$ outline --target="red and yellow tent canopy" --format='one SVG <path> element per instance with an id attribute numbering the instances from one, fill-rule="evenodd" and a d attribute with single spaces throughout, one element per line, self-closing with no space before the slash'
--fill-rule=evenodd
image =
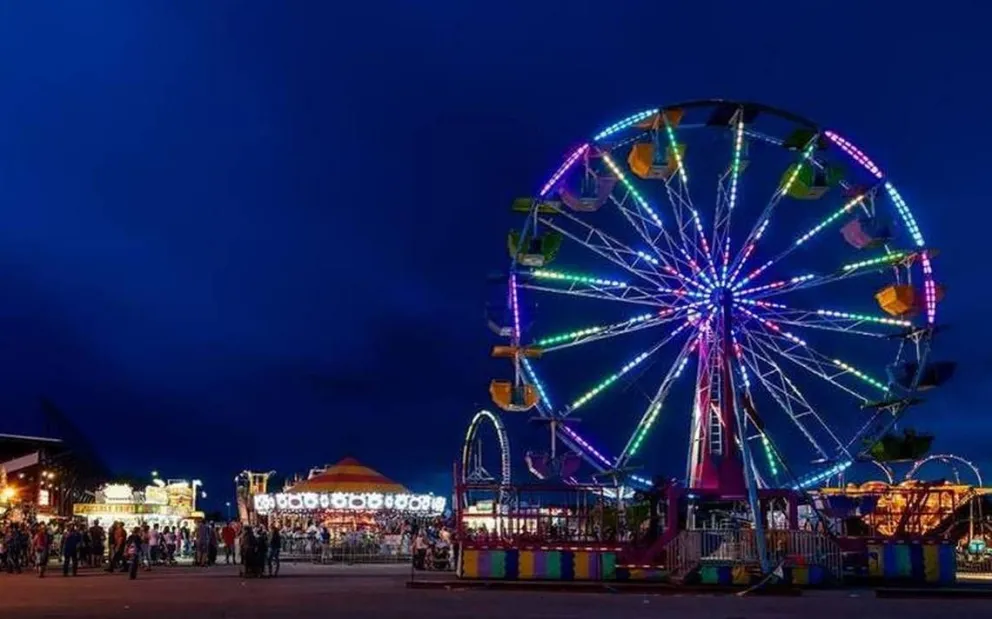
<path id="1" fill-rule="evenodd" d="M 387 494 L 405 494 L 410 492 L 403 486 L 391 480 L 375 470 L 363 465 L 353 458 L 346 458 L 328 468 L 323 472 L 309 479 L 299 482 L 290 488 L 289 492 L 314 492 L 329 493 L 334 492 L 357 493 L 377 492 Z"/>

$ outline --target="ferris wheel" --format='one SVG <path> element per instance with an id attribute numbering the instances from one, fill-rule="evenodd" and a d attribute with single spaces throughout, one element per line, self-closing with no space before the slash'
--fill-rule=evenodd
<path id="1" fill-rule="evenodd" d="M 549 420 L 555 437 L 601 473 L 622 470 L 636 461 L 650 462 L 662 443 L 669 452 L 676 429 L 686 447 L 685 486 L 726 496 L 741 496 L 751 487 L 808 488 L 839 474 L 861 460 L 919 459 L 927 436 L 901 436 L 893 430 L 909 409 L 923 401 L 924 391 L 947 381 L 955 364 L 931 359 L 938 304 L 944 294 L 934 275 L 935 250 L 929 246 L 906 200 L 880 167 L 849 140 L 800 116 L 765 105 L 707 99 L 645 110 L 606 127 L 573 150 L 533 196 L 515 200 L 512 209 L 520 219 L 507 240 L 511 261 L 506 277 L 507 316 L 492 356 L 509 362 L 489 387 L 493 402 L 506 412 L 532 411 Z M 565 422 L 580 410 L 584 419 L 608 415 L 610 431 L 596 441 Z M 628 411 L 613 398 L 636 384 L 643 394 L 636 410 Z M 651 430 L 660 424 L 669 428 L 659 444 L 652 443 Z M 634 484 L 650 484 L 644 475 L 631 475 Z M 614 439 L 618 427 L 626 431 L 626 442 Z"/>

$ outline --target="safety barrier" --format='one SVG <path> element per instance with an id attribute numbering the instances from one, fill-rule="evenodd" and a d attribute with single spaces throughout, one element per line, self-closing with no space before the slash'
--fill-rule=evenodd
<path id="1" fill-rule="evenodd" d="M 680 578 L 699 567 L 708 564 L 756 564 L 760 562 L 756 535 L 753 530 L 696 529 L 683 531 L 666 546 L 663 560 L 672 578 Z M 834 578 L 840 579 L 842 572 L 842 552 L 837 543 L 829 537 L 815 532 L 792 530 L 767 530 L 766 535 L 766 545 L 769 558 L 777 564 L 783 562 L 787 565 L 815 565 L 824 569 Z"/>
<path id="2" fill-rule="evenodd" d="M 346 543 L 322 543 L 317 538 L 284 538 L 281 554 L 282 561 L 291 562 L 364 564 L 375 563 L 410 563 L 413 558 L 408 543 L 393 544 L 385 542 L 365 541 Z"/>

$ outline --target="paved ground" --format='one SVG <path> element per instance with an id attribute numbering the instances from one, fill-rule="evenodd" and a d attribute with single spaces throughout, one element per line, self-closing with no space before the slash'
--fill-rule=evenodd
<path id="1" fill-rule="evenodd" d="M 953 615 L 956 619 L 989 618 L 989 600 L 876 599 L 870 592 L 856 593 L 837 591 L 811 593 L 799 598 L 645 595 L 635 594 L 508 592 L 454 590 L 410 590 L 404 586 L 410 575 L 409 569 L 395 566 L 286 566 L 280 579 L 242 581 L 234 568 L 164 568 L 139 575 L 138 581 L 128 581 L 125 576 L 87 572 L 74 579 L 55 573 L 45 578 L 0 574 L 0 616 L 21 619 L 51 618 L 136 619 L 243 619 L 352 617 L 356 618 L 471 619 L 577 619 L 588 617 L 727 619 L 839 619 L 864 616 L 873 619 L 911 619 Z"/>

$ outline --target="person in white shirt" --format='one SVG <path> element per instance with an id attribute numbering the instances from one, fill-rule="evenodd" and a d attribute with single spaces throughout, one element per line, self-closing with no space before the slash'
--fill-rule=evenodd
<path id="1" fill-rule="evenodd" d="M 152 528 L 149 532 L 149 538 L 148 538 L 150 562 L 153 564 L 157 563 L 160 559 L 161 535 L 158 524 L 154 524 Z"/>

